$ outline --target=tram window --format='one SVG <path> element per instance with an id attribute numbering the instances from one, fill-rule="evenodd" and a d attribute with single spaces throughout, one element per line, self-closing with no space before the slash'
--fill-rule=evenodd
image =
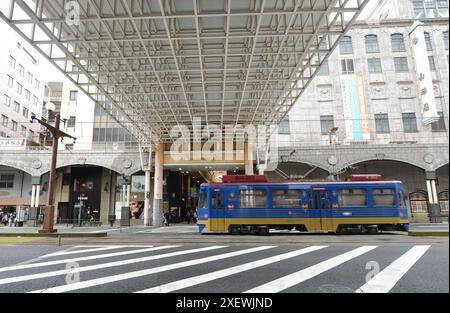
<path id="1" fill-rule="evenodd" d="M 339 206 L 345 207 L 358 206 L 367 206 L 367 194 L 365 189 L 341 189 L 339 192 Z"/>
<path id="2" fill-rule="evenodd" d="M 301 208 L 300 190 L 289 189 L 285 189 L 283 190 L 273 190 L 272 193 L 272 205 L 273 207 L 284 208 Z"/>
<path id="3" fill-rule="evenodd" d="M 376 206 L 388 206 L 393 207 L 395 204 L 395 199 L 394 194 L 395 196 L 394 190 L 389 188 L 377 188 L 372 190 L 373 201 L 373 205 Z"/>
<path id="4" fill-rule="evenodd" d="M 222 193 L 213 193 L 211 197 L 211 208 L 214 209 L 221 209 L 223 208 L 222 201 Z"/>
<path id="5" fill-rule="evenodd" d="M 266 190 L 240 190 L 240 208 L 259 208 L 266 207 L 267 205 L 267 195 Z"/>
<path id="6" fill-rule="evenodd" d="M 404 196 L 402 192 L 398 192 L 398 196 L 399 206 L 403 206 L 404 205 L 404 201 L 403 200 Z"/>
<path id="7" fill-rule="evenodd" d="M 206 208 L 207 206 L 207 193 L 204 191 L 202 191 L 201 194 L 201 206 L 202 208 Z"/>

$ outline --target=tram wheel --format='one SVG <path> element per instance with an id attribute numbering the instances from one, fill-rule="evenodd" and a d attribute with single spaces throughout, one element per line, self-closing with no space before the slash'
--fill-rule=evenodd
<path id="1" fill-rule="evenodd" d="M 231 235 L 238 235 L 240 233 L 239 228 L 235 227 L 231 227 L 229 231 Z"/>
<path id="2" fill-rule="evenodd" d="M 258 230 L 258 234 L 261 235 L 263 235 L 264 236 L 269 234 L 269 228 L 267 227 L 260 227 Z"/>

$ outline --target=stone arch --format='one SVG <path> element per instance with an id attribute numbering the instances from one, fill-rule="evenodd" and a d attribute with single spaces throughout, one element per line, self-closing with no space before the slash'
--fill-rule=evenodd
<path id="1" fill-rule="evenodd" d="M 440 161 L 442 162 L 437 163 L 435 167 L 434 168 L 435 172 L 436 171 L 447 165 L 448 167 L 449 163 L 449 160 L 447 159 L 445 160 Z"/>
<path id="2" fill-rule="evenodd" d="M 10 161 L 4 159 L 0 159 L 0 166 L 4 166 L 13 168 L 14 169 L 22 171 L 32 176 L 37 176 L 35 172 L 32 171 L 21 163 L 20 162 L 16 162 Z"/>
<path id="3" fill-rule="evenodd" d="M 292 178 L 302 178 L 299 176 L 306 174 L 311 168 L 318 167 L 315 170 L 305 177 L 305 179 L 316 178 L 325 179 L 329 174 L 329 169 L 323 167 L 316 163 L 318 162 L 312 162 L 315 164 L 305 161 L 299 161 L 294 159 L 284 162 L 279 162 L 277 168 L 279 170 L 288 175 L 292 176 Z M 277 178 L 273 175 L 272 175 L 274 179 Z"/>
<path id="4" fill-rule="evenodd" d="M 414 166 L 423 170 L 427 169 L 421 164 L 404 159 L 401 158 L 385 157 L 382 159 L 377 159 L 372 156 L 368 157 L 365 157 L 357 159 L 352 160 L 344 163 L 340 166 L 339 171 L 341 171 L 354 165 L 361 163 L 373 161 L 389 161 L 398 162 Z"/>
<path id="5" fill-rule="evenodd" d="M 58 163 L 56 168 L 57 170 L 65 167 L 74 166 L 85 166 L 83 165 L 90 166 L 96 166 L 104 168 L 109 169 L 119 174 L 123 174 L 123 171 L 117 167 L 108 164 L 104 164 L 100 162 L 90 161 L 88 162 L 79 163 L 75 162 L 68 162 Z M 50 170 L 48 167 L 41 172 L 41 176 L 49 172 Z"/>

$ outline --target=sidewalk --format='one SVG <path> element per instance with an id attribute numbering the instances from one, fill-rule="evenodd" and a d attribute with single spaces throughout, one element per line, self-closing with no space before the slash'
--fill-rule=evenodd
<path id="1" fill-rule="evenodd" d="M 413 236 L 448 236 L 449 232 L 449 226 L 448 222 L 444 222 L 442 223 L 411 223 L 410 225 L 410 229 L 408 233 L 408 235 Z"/>

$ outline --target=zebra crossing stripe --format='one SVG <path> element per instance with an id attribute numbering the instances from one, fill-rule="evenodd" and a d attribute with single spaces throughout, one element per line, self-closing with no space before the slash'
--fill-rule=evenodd
<path id="1" fill-rule="evenodd" d="M 246 291 L 245 293 L 276 293 L 291 287 L 316 276 L 331 269 L 352 259 L 361 255 L 378 247 L 379 246 L 363 246 L 332 258 L 286 276 L 280 278 Z"/>
<path id="2" fill-rule="evenodd" d="M 293 251 L 279 255 L 251 262 L 226 269 L 217 271 L 210 273 L 177 281 L 162 285 L 139 291 L 137 293 L 166 293 L 185 288 L 200 284 L 232 275 L 257 268 L 263 266 L 281 261 L 290 258 L 294 257 L 328 247 L 326 246 L 312 246 L 302 249 Z"/>
<path id="3" fill-rule="evenodd" d="M 196 259 L 158 267 L 110 276 L 90 280 L 44 289 L 32 291 L 32 293 L 55 293 L 72 291 L 95 286 L 119 281 L 153 274 L 180 268 L 197 265 L 232 257 L 260 251 L 276 247 L 274 246 L 261 246 L 259 247 L 251 248 L 217 255 Z"/>
<path id="4" fill-rule="evenodd" d="M 0 280 L 0 285 L 43 278 L 50 277 L 54 277 L 60 275 L 72 274 L 77 272 L 81 272 L 100 269 L 137 263 L 151 261 L 159 259 L 182 255 L 199 252 L 202 252 L 221 248 L 225 248 L 227 246 L 211 246 L 207 247 L 187 250 L 178 251 L 164 254 L 155 255 L 144 257 L 111 262 L 87 266 L 68 269 L 47 272 L 14 277 L 5 278 Z M 167 248 L 163 246 L 161 247 L 156 247 L 153 251 L 159 250 Z"/>
<path id="5" fill-rule="evenodd" d="M 9 266 L 11 267 L 0 268 L 0 273 L 3 272 L 21 269 L 35 268 L 37 267 L 48 266 L 58 264 L 62 264 L 72 262 L 77 262 L 97 259 L 113 257 L 146 252 L 151 251 L 162 249 L 166 249 L 170 248 L 179 247 L 178 245 L 171 245 L 167 246 L 164 246 L 133 250 L 111 253 L 89 256 L 58 260 L 35 263 L 19 265 Z"/>
<path id="6" fill-rule="evenodd" d="M 370 280 L 354 292 L 358 293 L 386 293 L 390 291 L 395 285 L 407 272 L 425 253 L 430 247 L 429 245 L 419 245 L 413 247 L 393 262 L 383 270 L 377 274 Z"/>
<path id="7" fill-rule="evenodd" d="M 105 246 L 107 247 L 102 247 L 94 248 L 79 250 L 69 250 L 61 251 L 53 253 L 48 254 L 41 257 L 41 258 L 45 258 L 63 255 L 82 253 L 86 253 L 100 251 L 111 250 L 116 249 L 123 248 L 123 246 Z"/>

